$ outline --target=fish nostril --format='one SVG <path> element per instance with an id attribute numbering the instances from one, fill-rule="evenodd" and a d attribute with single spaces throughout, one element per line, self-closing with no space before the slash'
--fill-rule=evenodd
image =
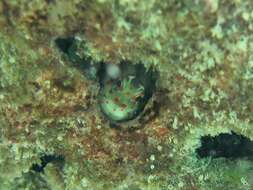
<path id="1" fill-rule="evenodd" d="M 119 78 L 121 74 L 121 71 L 118 65 L 112 64 L 107 64 L 106 66 L 106 70 L 107 74 L 110 78 L 115 79 Z"/>

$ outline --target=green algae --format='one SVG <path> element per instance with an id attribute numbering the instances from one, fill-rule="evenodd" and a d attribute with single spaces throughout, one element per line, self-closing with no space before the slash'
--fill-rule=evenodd
<path id="1" fill-rule="evenodd" d="M 111 1 L 100 0 L 94 1 L 26 1 L 15 0 L 0 2 L 1 41 L 0 46 L 0 128 L 1 134 L 0 143 L 0 189 L 97 189 L 125 189 L 178 190 L 193 189 L 214 190 L 246 190 L 252 188 L 252 161 L 244 157 L 233 160 L 222 158 L 213 159 L 209 157 L 200 160 L 196 154 L 196 149 L 200 146 L 202 137 L 208 135 L 215 136 L 233 131 L 252 140 L 253 136 L 252 128 L 253 82 L 252 58 L 253 52 L 252 34 L 253 26 L 252 2 L 239 0 L 191 1 L 186 0 L 156 1 L 152 0 L 134 1 L 127 0 Z M 137 107 L 118 91 L 108 92 L 117 84 L 113 83 L 101 89 L 98 73 L 102 64 L 108 63 L 118 65 L 123 60 L 128 60 L 128 64 L 142 63 L 146 69 L 154 68 L 159 74 L 156 83 L 156 89 L 138 117 L 132 117 L 131 122 L 120 122 L 118 130 L 110 128 L 110 117 L 105 117 L 101 112 L 99 98 L 105 93 L 110 101 L 119 95 L 123 102 L 129 105 L 131 114 Z M 39 164 L 41 154 L 50 154 L 63 155 L 66 161 L 63 168 L 58 168 L 56 163 L 49 164 L 45 174 L 32 172 L 30 167 L 34 164 Z M 55 39 L 75 38 L 75 44 L 65 53 L 55 46 Z M 140 86 L 132 84 L 126 75 L 124 82 L 132 94 L 139 94 Z M 90 70 L 86 65 L 96 68 Z M 133 126 L 134 130 L 127 130 Z"/>

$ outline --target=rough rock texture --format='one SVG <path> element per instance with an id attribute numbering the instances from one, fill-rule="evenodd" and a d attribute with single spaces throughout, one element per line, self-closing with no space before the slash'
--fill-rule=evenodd
<path id="1" fill-rule="evenodd" d="M 206 136 L 216 136 L 220 134 L 233 132 L 253 141 L 253 2 L 249 0 L 94 0 L 1 0 L 0 5 L 0 166 L 0 190 L 31 190 L 35 189 L 46 190 L 128 190 L 251 190 L 253 186 L 253 159 L 251 146 L 242 157 L 231 158 L 212 156 L 223 155 L 212 150 L 207 157 L 200 158 L 196 151 L 201 145 L 201 137 Z M 131 64 L 143 64 L 146 68 L 155 70 L 158 74 L 155 91 L 142 113 L 135 119 L 127 122 L 113 123 L 101 112 L 98 99 L 100 85 L 98 75 L 89 78 L 90 71 L 82 66 L 88 63 L 96 68 L 99 63 L 120 64 L 123 60 Z M 73 57 L 68 51 L 67 41 L 59 45 L 56 39 L 73 39 L 80 42 Z"/>

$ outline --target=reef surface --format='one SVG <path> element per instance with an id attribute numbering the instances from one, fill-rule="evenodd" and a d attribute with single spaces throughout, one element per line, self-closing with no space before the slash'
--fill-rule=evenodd
<path id="1" fill-rule="evenodd" d="M 253 2 L 248 0 L 80 0 L 0 0 L 0 7 L 0 190 L 176 190 L 253 190 Z"/>

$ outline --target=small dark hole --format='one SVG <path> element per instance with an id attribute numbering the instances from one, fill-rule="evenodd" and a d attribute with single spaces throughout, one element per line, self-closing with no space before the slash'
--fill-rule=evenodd
<path id="1" fill-rule="evenodd" d="M 63 82 L 69 79 L 59 78 L 57 79 L 56 79 L 53 81 L 55 86 L 61 89 L 62 90 L 66 91 L 67 92 L 74 92 L 75 90 L 75 89 L 72 85 L 72 81 L 70 81 L 70 82 L 66 84 Z"/>
<path id="2" fill-rule="evenodd" d="M 248 158 L 253 159 L 253 141 L 252 141 L 248 138 L 242 135 L 239 135 L 233 132 L 231 134 L 225 133 L 223 133 L 217 136 L 212 137 L 210 136 L 203 136 L 201 139 L 201 145 L 196 151 L 199 157 L 202 158 L 206 157 L 219 158 L 221 157 L 226 158 L 236 159 L 237 158 Z"/>
<path id="3" fill-rule="evenodd" d="M 117 123 L 110 122 L 109 127 L 110 125 L 110 128 L 118 130 L 120 129 L 120 125 L 116 124 Z"/>
<path id="4" fill-rule="evenodd" d="M 57 38 L 55 41 L 56 46 L 63 52 L 66 53 L 68 53 L 69 49 L 73 44 L 74 42 L 74 38 L 72 37 L 68 37 L 70 38 Z"/>
<path id="5" fill-rule="evenodd" d="M 86 42 L 77 40 L 73 37 L 68 37 L 70 38 L 59 38 L 55 39 L 55 43 L 58 48 L 64 53 L 73 66 L 82 71 L 85 76 L 89 79 L 93 80 L 97 78 L 97 73 L 100 68 L 101 63 L 93 61 L 92 57 L 87 52 L 89 52 L 87 47 Z M 85 52 L 88 54 L 83 53 Z"/>
<path id="6" fill-rule="evenodd" d="M 36 172 L 43 172 L 44 170 L 44 169 L 48 163 L 55 163 L 61 167 L 63 166 L 64 162 L 64 158 L 63 156 L 49 155 L 45 155 L 40 158 L 41 162 L 42 163 L 38 164 L 37 163 L 32 165 L 31 170 L 35 171 Z"/>

